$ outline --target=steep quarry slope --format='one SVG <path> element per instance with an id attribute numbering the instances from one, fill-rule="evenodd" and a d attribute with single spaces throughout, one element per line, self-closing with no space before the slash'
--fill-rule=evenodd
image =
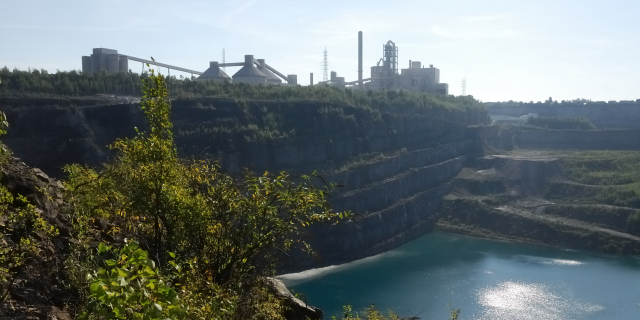
<path id="1" fill-rule="evenodd" d="M 506 155 L 490 156 L 479 159 L 474 166 L 463 169 L 455 179 L 453 191 L 447 195 L 441 210 L 442 219 L 438 224 L 438 228 L 451 232 L 457 232 L 477 236 L 548 244 L 578 249 L 596 250 L 613 253 L 625 253 L 640 254 L 640 237 L 630 231 L 627 225 L 627 221 L 631 215 L 637 213 L 637 209 L 595 203 L 590 197 L 604 186 L 580 184 L 569 179 L 565 173 L 561 161 L 545 152 L 535 151 L 518 151 Z"/>
<path id="2" fill-rule="evenodd" d="M 476 108 L 427 108 L 400 106 L 390 106 L 382 108 L 366 108 L 315 102 L 240 101 L 233 99 L 201 98 L 173 100 L 174 135 L 181 156 L 218 159 L 222 167 L 234 172 L 246 166 L 258 172 L 284 170 L 295 173 L 308 173 L 317 169 L 325 180 L 343 185 L 332 196 L 331 202 L 336 210 L 350 210 L 355 213 L 354 219 L 336 226 L 320 226 L 311 230 L 311 241 L 326 264 L 348 261 L 385 251 L 415 238 L 430 229 L 435 221 L 434 214 L 443 196 L 450 191 L 451 181 L 462 168 L 466 157 L 482 152 L 477 130 L 470 127 L 488 123 L 486 111 Z M 109 105 L 96 105 L 89 102 L 77 101 L 72 105 L 63 103 L 28 107 L 13 105 L 5 110 L 12 126 L 4 142 L 26 162 L 56 176 L 61 176 L 60 167 L 73 161 L 97 166 L 111 155 L 106 145 L 117 138 L 132 137 L 135 126 L 144 131 L 143 115 L 136 104 L 120 103 Z"/>

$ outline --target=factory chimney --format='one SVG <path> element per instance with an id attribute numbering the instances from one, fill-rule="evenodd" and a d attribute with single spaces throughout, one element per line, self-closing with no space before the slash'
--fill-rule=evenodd
<path id="1" fill-rule="evenodd" d="M 363 32 L 359 30 L 358 37 L 358 84 L 359 88 L 362 88 L 363 84 L 362 82 L 363 78 Z"/>

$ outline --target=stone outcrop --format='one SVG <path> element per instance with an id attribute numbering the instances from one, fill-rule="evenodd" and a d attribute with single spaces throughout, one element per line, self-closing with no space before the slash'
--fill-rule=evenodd
<path id="1" fill-rule="evenodd" d="M 282 299 L 285 308 L 284 317 L 288 320 L 322 320 L 324 315 L 321 309 L 308 305 L 299 299 L 292 295 L 281 280 L 274 278 L 268 278 L 267 280 L 276 296 Z"/>

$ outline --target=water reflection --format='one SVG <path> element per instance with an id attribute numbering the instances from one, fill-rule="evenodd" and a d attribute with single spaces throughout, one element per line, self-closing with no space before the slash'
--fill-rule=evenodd
<path id="1" fill-rule="evenodd" d="M 640 259 L 633 257 L 610 256 L 580 251 L 571 251 L 554 248 L 483 240 L 448 234 L 429 234 L 391 252 L 352 263 L 283 276 L 286 285 L 305 295 L 310 303 L 325 310 L 327 319 L 339 314 L 343 305 L 353 305 L 355 309 L 361 309 L 374 303 L 381 309 L 393 308 L 397 313 L 406 316 L 421 312 L 420 317 L 424 319 L 444 319 L 449 311 L 448 303 L 462 310 L 462 320 L 549 319 L 635 319 L 640 312 Z"/>
<path id="2" fill-rule="evenodd" d="M 571 299 L 567 299 L 565 294 L 554 292 L 549 286 L 542 284 L 530 284 L 507 281 L 494 286 L 484 288 L 478 291 L 478 303 L 484 307 L 483 313 L 478 320 L 553 320 L 582 319 L 590 313 L 601 311 L 605 308 L 597 304 L 584 303 Z"/>

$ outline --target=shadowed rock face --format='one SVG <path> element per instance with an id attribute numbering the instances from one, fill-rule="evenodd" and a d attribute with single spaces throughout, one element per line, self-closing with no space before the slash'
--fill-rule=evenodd
<path id="1" fill-rule="evenodd" d="M 234 100 L 205 98 L 193 100 L 173 100 L 174 137 L 180 156 L 217 159 L 222 167 L 233 172 L 245 166 L 259 173 L 286 171 L 297 174 L 320 170 L 325 181 L 344 185 L 329 198 L 335 210 L 349 210 L 355 213 L 354 219 L 334 226 L 319 226 L 312 228 L 310 240 L 322 258 L 322 264 L 344 262 L 383 252 L 398 246 L 427 232 L 433 225 L 435 211 L 444 195 L 450 191 L 450 182 L 461 169 L 467 156 L 481 152 L 480 131 L 468 127 L 486 123 L 488 117 L 483 110 L 461 111 L 399 107 L 373 111 L 346 106 L 327 106 L 321 103 L 283 103 L 272 101 L 256 101 L 242 104 Z M 96 167 L 113 156 L 107 145 L 119 138 L 134 137 L 136 127 L 145 130 L 143 114 L 136 104 L 97 105 L 80 101 L 76 106 L 36 104 L 32 107 L 13 107 L 5 110 L 12 128 L 4 141 L 25 162 L 57 177 L 63 176 L 61 169 L 67 163 L 81 163 Z M 261 129 L 267 127 L 269 114 L 277 116 L 278 130 L 289 134 L 273 139 L 254 139 L 247 128 L 253 125 Z M 301 263 L 308 268 L 314 262 L 302 258 Z"/>

